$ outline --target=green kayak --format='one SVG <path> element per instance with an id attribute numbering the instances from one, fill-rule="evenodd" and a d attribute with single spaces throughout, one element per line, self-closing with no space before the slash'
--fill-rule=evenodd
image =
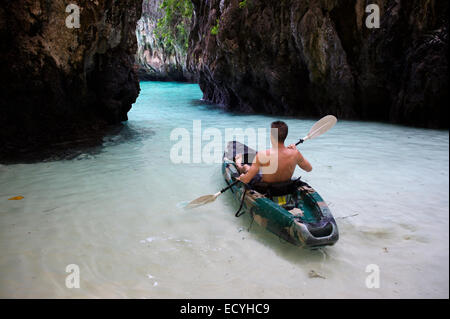
<path id="1" fill-rule="evenodd" d="M 320 195 L 312 187 L 299 179 L 288 182 L 271 184 L 259 182 L 250 187 L 241 183 L 232 186 L 231 191 L 236 201 L 240 204 L 240 208 L 236 216 L 246 212 L 250 214 L 254 221 L 263 227 L 294 245 L 311 248 L 315 248 L 336 243 L 339 237 L 337 225 L 327 205 Z M 222 172 L 227 185 L 231 185 L 239 175 L 234 159 L 237 154 L 243 154 L 244 163 L 251 164 L 254 158 L 256 151 L 238 142 L 229 142 L 223 157 Z"/>

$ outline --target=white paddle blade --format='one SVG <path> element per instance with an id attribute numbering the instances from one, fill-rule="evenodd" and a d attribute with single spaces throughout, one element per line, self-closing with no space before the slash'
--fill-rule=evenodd
<path id="1" fill-rule="evenodd" d="M 188 208 L 193 208 L 210 203 L 216 200 L 216 199 L 221 193 L 219 192 L 213 195 L 205 195 L 198 198 L 188 203 L 189 204 L 185 207 Z"/>
<path id="2" fill-rule="evenodd" d="M 308 134 L 303 140 L 311 139 L 319 136 L 326 132 L 330 129 L 337 123 L 337 119 L 335 116 L 331 115 L 327 115 L 318 121 L 311 129 Z"/>

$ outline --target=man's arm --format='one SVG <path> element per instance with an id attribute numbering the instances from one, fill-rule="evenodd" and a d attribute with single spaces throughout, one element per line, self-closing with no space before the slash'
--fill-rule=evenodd
<path id="1" fill-rule="evenodd" d="M 311 172 L 312 171 L 312 167 L 308 160 L 305 159 L 302 154 L 298 151 L 298 160 L 297 162 L 298 166 L 307 172 Z"/>
<path id="2" fill-rule="evenodd" d="M 258 157 L 258 153 L 255 157 L 254 164 L 253 162 L 246 174 L 241 174 L 239 178 L 241 181 L 248 184 L 256 175 L 259 172 L 260 164 Z"/>
<path id="3" fill-rule="evenodd" d="M 308 160 L 306 160 L 303 156 L 298 150 L 294 144 L 290 145 L 287 147 L 289 148 L 297 151 L 297 164 L 299 167 L 307 172 L 308 172 L 312 171 L 312 167 Z"/>

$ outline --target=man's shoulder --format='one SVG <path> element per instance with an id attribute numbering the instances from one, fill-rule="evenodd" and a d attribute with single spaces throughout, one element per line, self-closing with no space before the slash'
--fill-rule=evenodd
<path id="1" fill-rule="evenodd" d="M 301 158 L 301 154 L 298 150 L 297 148 L 289 148 L 289 152 L 290 156 L 292 159 L 293 160 L 297 161 Z"/>
<path id="2" fill-rule="evenodd" d="M 290 148 L 292 147 L 287 147 L 286 149 L 288 150 L 289 154 L 296 154 L 294 155 L 300 154 L 300 153 L 296 147 Z"/>

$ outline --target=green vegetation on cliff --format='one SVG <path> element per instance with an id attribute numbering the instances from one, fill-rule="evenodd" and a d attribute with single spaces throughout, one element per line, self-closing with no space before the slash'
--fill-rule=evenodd
<path id="1" fill-rule="evenodd" d="M 154 33 L 157 40 L 167 53 L 174 53 L 176 48 L 180 49 L 186 53 L 188 48 L 189 29 L 193 12 L 193 6 L 191 0 L 163 0 L 160 7 L 165 13 L 158 21 Z"/>
<path id="2" fill-rule="evenodd" d="M 218 35 L 220 26 L 220 19 L 216 19 L 216 25 L 211 28 L 211 34 L 214 35 Z"/>
<path id="3" fill-rule="evenodd" d="M 246 7 L 247 5 L 247 0 L 242 0 L 244 1 L 239 2 L 239 8 L 241 8 L 241 9 Z"/>

